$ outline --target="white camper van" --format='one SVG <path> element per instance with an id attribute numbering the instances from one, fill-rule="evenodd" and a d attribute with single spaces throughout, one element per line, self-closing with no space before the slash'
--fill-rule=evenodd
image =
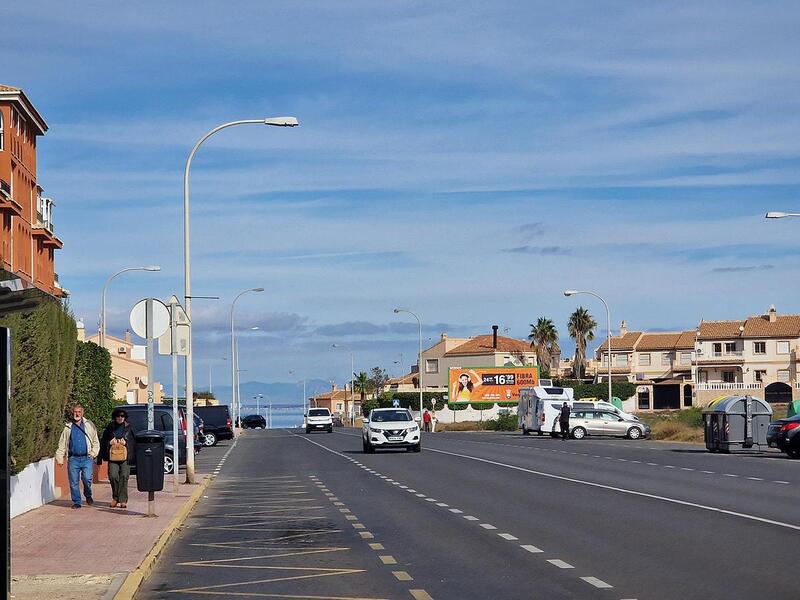
<path id="1" fill-rule="evenodd" d="M 573 388 L 568 388 L 535 386 L 537 387 L 524 388 L 520 389 L 520 398 L 517 409 L 519 424 L 526 436 L 533 431 L 543 436 L 545 432 L 555 435 L 560 432 L 558 425 L 558 417 L 560 409 L 564 402 L 571 406 L 573 402 Z"/>

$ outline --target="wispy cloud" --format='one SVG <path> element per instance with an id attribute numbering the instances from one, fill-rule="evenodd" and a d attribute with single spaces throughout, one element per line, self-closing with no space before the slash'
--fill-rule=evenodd
<path id="1" fill-rule="evenodd" d="M 762 265 L 718 267 L 711 269 L 711 273 L 736 273 L 758 271 L 771 270 L 775 268 L 775 266 L 771 264 L 762 264 Z"/>
<path id="2" fill-rule="evenodd" d="M 538 246 L 525 245 L 503 249 L 500 252 L 516 254 L 529 254 L 545 256 L 563 256 L 572 254 L 572 250 L 573 249 L 561 246 Z"/>

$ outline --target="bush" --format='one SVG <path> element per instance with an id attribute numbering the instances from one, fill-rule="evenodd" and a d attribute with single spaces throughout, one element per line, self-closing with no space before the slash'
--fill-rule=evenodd
<path id="1" fill-rule="evenodd" d="M 386 392 L 380 396 L 380 403 L 381 407 L 391 407 L 394 399 L 399 400 L 401 407 L 413 410 L 419 410 L 419 392 Z M 443 409 L 446 402 L 442 399 L 443 393 L 429 392 L 423 392 L 423 408 L 430 410 L 433 409 L 438 411 Z"/>
<path id="2" fill-rule="evenodd" d="M 11 328 L 12 350 L 12 393 L 10 407 L 12 417 L 11 430 L 11 452 L 12 472 L 17 473 L 29 464 L 53 455 L 64 424 L 64 415 L 69 399 L 75 361 L 77 332 L 74 320 L 58 301 L 45 298 L 38 307 L 30 311 L 10 314 L 0 318 L 0 326 Z"/>
<path id="3" fill-rule="evenodd" d="M 465 410 L 468 406 L 468 404 L 464 403 L 448 403 L 448 408 L 453 411 L 461 411 Z"/>
<path id="4" fill-rule="evenodd" d="M 371 398 L 366 398 L 361 404 L 361 410 L 363 415 L 366 416 L 370 413 L 370 411 L 381 406 L 381 402 L 377 399 Z"/>
<path id="5" fill-rule="evenodd" d="M 495 419 L 491 419 L 485 422 L 485 428 L 490 430 L 505 431 L 516 431 L 518 426 L 518 419 L 517 415 L 506 414 L 508 415 L 501 415 Z"/>
<path id="6" fill-rule="evenodd" d="M 473 402 L 468 405 L 475 410 L 487 410 L 491 409 L 495 406 L 495 402 Z"/>
<path id="7" fill-rule="evenodd" d="M 590 384 L 584 383 L 578 380 L 554 380 L 554 386 L 573 388 L 574 392 L 574 399 L 589 398 L 595 397 L 599 400 L 608 400 L 608 387 L 607 383 Z M 636 391 L 636 384 L 628 382 L 612 382 L 612 394 L 620 399 L 625 400 L 634 395 Z"/>
<path id="8" fill-rule="evenodd" d="M 75 359 L 74 377 L 70 394 L 70 404 L 80 403 L 84 408 L 86 416 L 99 428 L 103 428 L 110 420 L 112 412 L 116 404 L 114 396 L 114 386 L 112 374 L 111 359 L 108 350 L 92 342 L 82 342 L 78 341 Z"/>

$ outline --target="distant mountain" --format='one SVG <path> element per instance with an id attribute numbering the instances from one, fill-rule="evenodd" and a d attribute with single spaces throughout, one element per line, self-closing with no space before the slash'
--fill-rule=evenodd
<path id="1" fill-rule="evenodd" d="M 260 394 L 264 397 L 260 401 L 264 401 L 282 405 L 293 404 L 299 407 L 303 405 L 303 384 L 295 382 L 290 383 L 276 382 L 271 383 L 255 381 L 249 381 L 240 383 L 241 402 L 243 406 L 256 405 L 254 398 Z M 327 380 L 311 379 L 306 381 L 306 398 L 325 392 L 330 390 L 330 384 Z M 214 386 L 213 392 L 222 404 L 229 404 L 231 400 L 231 386 Z"/>

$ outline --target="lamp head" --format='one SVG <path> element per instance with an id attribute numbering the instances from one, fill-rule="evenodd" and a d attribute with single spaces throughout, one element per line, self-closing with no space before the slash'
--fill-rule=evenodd
<path id="1" fill-rule="evenodd" d="M 266 290 L 262 287 L 257 287 L 259 288 L 254 288 L 250 291 L 257 292 L 263 292 Z"/>
<path id="2" fill-rule="evenodd" d="M 250 328 L 250 330 L 255 331 L 255 330 L 259 330 L 261 328 L 258 326 L 254 326 Z"/>
<path id="3" fill-rule="evenodd" d="M 143 267 L 143 270 L 147 271 L 156 272 L 161 270 L 161 267 L 158 265 L 150 265 L 152 266 L 147 266 Z"/>
<path id="4" fill-rule="evenodd" d="M 296 117 L 288 116 L 282 116 L 280 117 L 272 117 L 264 119 L 264 124 L 267 125 L 285 127 L 294 127 L 299 126 L 299 122 Z"/>
<path id="5" fill-rule="evenodd" d="M 770 211 L 765 214 L 765 218 L 771 219 L 782 218 L 788 216 L 787 213 L 778 211 Z"/>
<path id="6" fill-rule="evenodd" d="M 564 296 L 568 297 L 573 295 L 577 293 L 577 291 L 575 290 L 566 290 L 563 292 Z"/>

